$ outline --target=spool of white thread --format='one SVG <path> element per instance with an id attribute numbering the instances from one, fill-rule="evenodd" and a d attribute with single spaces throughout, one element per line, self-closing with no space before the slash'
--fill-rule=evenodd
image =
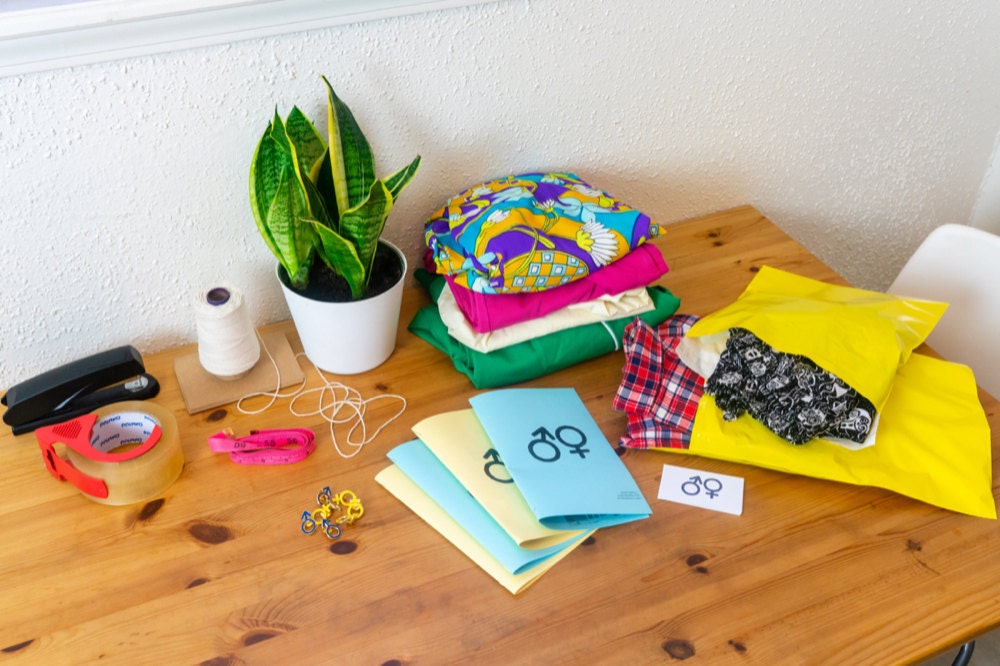
<path id="1" fill-rule="evenodd" d="M 229 381 L 240 379 L 252 369 L 260 358 L 260 346 L 242 295 L 235 289 L 219 285 L 200 294 L 194 305 L 196 317 L 199 361 L 207 372 L 221 379 Z"/>

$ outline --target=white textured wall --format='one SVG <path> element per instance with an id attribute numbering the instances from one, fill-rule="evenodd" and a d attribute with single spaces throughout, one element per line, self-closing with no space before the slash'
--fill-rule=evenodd
<path id="1" fill-rule="evenodd" d="M 998 135 L 998 141 L 988 168 L 983 178 L 980 191 L 970 218 L 970 225 L 1000 235 L 1000 135 Z"/>
<path id="2" fill-rule="evenodd" d="M 968 223 L 1000 126 L 1000 8 L 993 0 L 852 2 L 791 0 L 715 2 L 700 0 L 508 0 L 497 3 L 0 80 L 0 218 L 3 306 L 0 321 L 0 387 L 65 361 L 115 345 L 132 343 L 145 353 L 195 339 L 190 302 L 205 285 L 228 281 L 246 292 L 258 324 L 288 316 L 265 247 L 256 234 L 246 196 L 247 167 L 255 143 L 276 104 L 284 114 L 294 102 L 311 114 L 322 114 L 324 96 L 319 74 L 326 74 L 362 121 L 386 171 L 421 153 L 424 167 L 393 213 L 387 235 L 418 258 L 422 220 L 450 195 L 485 178 L 534 169 L 570 169 L 665 223 L 745 203 L 755 205 L 855 284 L 883 288 L 928 229 L 946 222 Z"/>

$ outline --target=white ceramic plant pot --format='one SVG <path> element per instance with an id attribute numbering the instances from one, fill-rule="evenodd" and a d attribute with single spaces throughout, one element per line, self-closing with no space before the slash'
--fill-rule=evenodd
<path id="1" fill-rule="evenodd" d="M 384 363 L 392 353 L 395 347 L 403 287 L 407 270 L 406 258 L 398 248 L 384 240 L 380 240 L 398 256 L 402 266 L 402 276 L 389 290 L 371 298 L 346 302 L 325 302 L 308 298 L 288 287 L 280 277 L 279 265 L 279 279 L 305 354 L 319 369 L 335 374 L 356 374 L 370 370 Z"/>

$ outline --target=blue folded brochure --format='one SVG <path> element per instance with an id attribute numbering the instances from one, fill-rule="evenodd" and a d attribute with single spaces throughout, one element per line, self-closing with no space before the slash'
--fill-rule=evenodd
<path id="1" fill-rule="evenodd" d="M 632 476 L 596 423 L 573 388 L 525 388 L 496 390 L 473 397 L 470 403 L 512 478 L 540 523 L 552 529 L 595 529 L 646 518 L 651 514 L 651 510 Z"/>

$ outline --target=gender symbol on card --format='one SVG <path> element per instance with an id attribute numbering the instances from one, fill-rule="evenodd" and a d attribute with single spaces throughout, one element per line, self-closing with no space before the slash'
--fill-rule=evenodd
<path id="1" fill-rule="evenodd" d="M 506 471 L 506 468 L 504 464 L 500 459 L 499 453 L 494 449 L 490 448 L 484 455 L 483 458 L 489 461 L 484 466 L 484 471 L 487 476 L 494 481 L 501 483 L 513 483 L 513 479 L 508 476 L 507 478 L 500 478 L 495 475 L 491 468 L 498 466 L 502 468 Z"/>
<path id="2" fill-rule="evenodd" d="M 590 450 L 584 447 L 587 442 L 586 434 L 581 430 L 571 425 L 565 425 L 557 427 L 554 434 L 544 427 L 540 427 L 531 433 L 535 438 L 528 445 L 529 453 L 536 459 L 542 462 L 555 462 L 560 458 L 561 452 L 555 441 L 569 449 L 571 454 L 577 454 L 582 460 Z M 541 451 L 535 450 L 541 445 L 548 448 Z M 541 455 L 545 452 L 549 455 Z"/>
<path id="3" fill-rule="evenodd" d="M 692 496 L 698 495 L 703 489 L 710 499 L 714 499 L 723 489 L 723 485 L 720 480 L 712 477 L 707 478 L 703 480 L 700 476 L 696 475 L 681 484 L 681 490 L 685 495 Z"/>

